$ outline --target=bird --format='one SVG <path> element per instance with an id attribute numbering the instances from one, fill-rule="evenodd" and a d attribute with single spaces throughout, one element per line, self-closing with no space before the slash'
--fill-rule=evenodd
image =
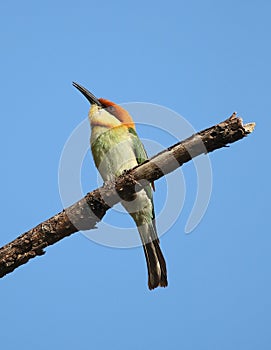
<path id="1" fill-rule="evenodd" d="M 93 94 L 80 84 L 73 82 L 73 86 L 81 92 L 89 102 L 91 106 L 88 115 L 91 128 L 90 145 L 95 165 L 104 181 L 113 180 L 128 170 L 142 163 L 148 159 L 145 149 L 137 134 L 134 121 L 128 111 L 119 105 L 107 99 L 101 98 L 96 98 Z M 168 285 L 167 276 L 167 271 L 165 259 L 161 250 L 156 228 L 152 185 L 149 184 L 135 194 L 133 199 L 129 201 L 122 200 L 121 203 L 131 216 L 137 227 L 141 240 L 146 260 L 148 275 L 148 286 L 150 290 L 160 287 L 165 287 Z"/>

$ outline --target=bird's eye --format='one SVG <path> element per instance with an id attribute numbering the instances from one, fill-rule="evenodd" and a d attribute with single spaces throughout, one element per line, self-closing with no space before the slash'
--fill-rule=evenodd
<path id="1" fill-rule="evenodd" d="M 113 106 L 109 106 L 108 109 L 108 111 L 112 113 L 113 111 L 114 113 L 115 109 Z"/>

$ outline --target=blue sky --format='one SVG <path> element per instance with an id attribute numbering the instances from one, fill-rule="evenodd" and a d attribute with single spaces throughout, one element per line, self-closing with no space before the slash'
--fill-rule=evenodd
<path id="1" fill-rule="evenodd" d="M 121 1 L 15 1 L 0 4 L 1 72 L 1 168 L 1 246 L 62 209 L 58 186 L 58 168 L 63 146 L 75 127 L 87 117 L 88 105 L 71 85 L 73 80 L 85 85 L 95 94 L 120 103 L 135 101 L 158 104 L 171 109 L 184 116 L 197 131 L 221 121 L 236 111 L 248 122 L 256 121 L 256 131 L 248 138 L 210 155 L 213 175 L 213 189 L 207 212 L 198 227 L 189 236 L 183 232 L 196 194 L 196 179 L 194 165 L 188 164 L 175 173 L 186 180 L 186 195 L 183 210 L 174 225 L 160 240 L 168 264 L 169 288 L 151 291 L 147 290 L 145 265 L 142 249 L 114 249 L 91 242 L 80 232 L 47 249 L 45 256 L 33 260 L 0 281 L 0 323 L 1 349 L 12 350 L 21 347 L 32 349 L 54 349 L 61 346 L 66 349 L 198 349 L 270 349 L 271 302 L 269 202 L 270 192 L 270 173 L 269 154 L 271 57 L 270 40 L 270 1 L 139 1 L 132 3 Z M 85 192 L 97 187 L 96 172 L 91 158 L 88 154 L 89 179 L 84 169 L 83 186 Z M 156 183 L 155 203 L 159 210 L 163 201 L 165 179 Z M 168 146 L 174 142 L 169 135 L 153 132 L 154 140 Z M 119 222 L 118 213 L 108 213 L 108 222 Z M 176 187 L 176 198 L 181 195 L 181 188 Z M 142 136 L 150 135 L 142 128 Z"/>

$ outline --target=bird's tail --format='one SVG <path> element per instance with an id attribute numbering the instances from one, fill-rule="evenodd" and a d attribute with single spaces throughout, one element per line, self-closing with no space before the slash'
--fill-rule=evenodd
<path id="1" fill-rule="evenodd" d="M 168 285 L 167 278 L 167 274 L 166 263 L 162 251 L 161 251 L 158 238 L 152 239 L 156 234 L 154 224 L 150 223 L 151 224 L 146 224 L 138 227 L 146 259 L 148 272 L 148 286 L 150 290 L 158 287 L 158 286 L 162 287 L 166 287 Z"/>

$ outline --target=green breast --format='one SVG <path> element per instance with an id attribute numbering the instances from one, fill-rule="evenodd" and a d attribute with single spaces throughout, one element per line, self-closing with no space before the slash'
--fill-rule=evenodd
<path id="1" fill-rule="evenodd" d="M 103 132 L 96 138 L 92 137 L 91 148 L 95 164 L 101 175 L 104 181 L 113 179 L 115 176 L 119 176 L 124 170 L 130 169 L 143 162 L 147 159 L 146 151 L 135 130 L 130 128 L 127 128 L 123 126 L 107 130 Z M 145 187 L 147 195 L 152 203 L 152 189 L 150 185 Z M 152 218 L 155 218 L 153 204 L 152 205 Z M 93 127 L 92 136 L 98 133 Z"/>
<path id="2" fill-rule="evenodd" d="M 137 165 L 137 161 L 135 155 L 133 147 L 132 136 L 129 132 L 126 127 L 116 127 L 118 128 L 109 129 L 98 136 L 95 140 L 91 142 L 91 148 L 95 164 L 104 180 L 110 179 L 114 176 L 120 175 L 125 169 L 129 169 Z M 95 130 L 92 130 L 92 133 L 95 133 Z"/>

